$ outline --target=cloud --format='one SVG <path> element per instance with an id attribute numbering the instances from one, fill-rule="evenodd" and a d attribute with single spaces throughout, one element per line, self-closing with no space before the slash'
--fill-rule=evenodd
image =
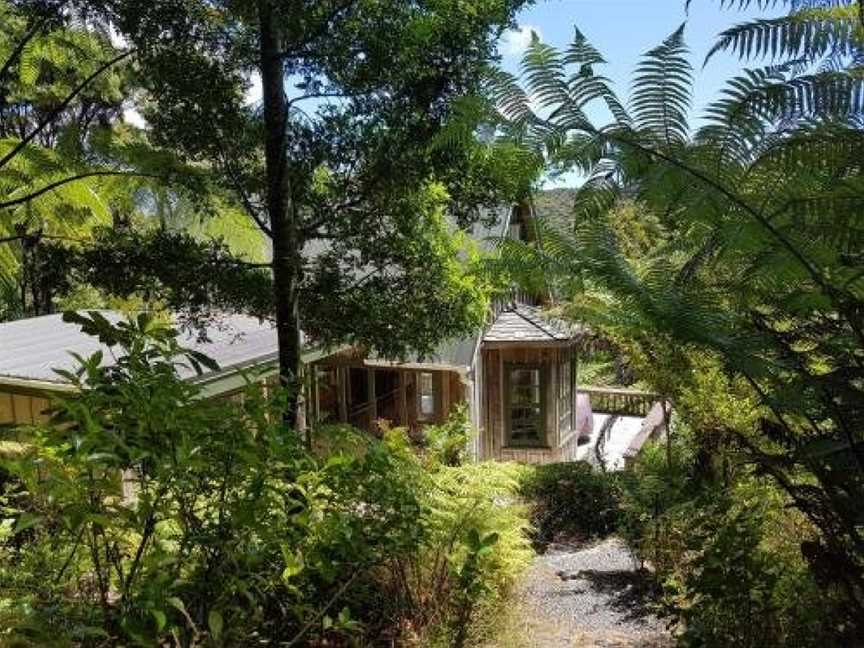
<path id="1" fill-rule="evenodd" d="M 529 25 L 519 25 L 517 29 L 512 29 L 505 31 L 500 40 L 499 45 L 499 51 L 504 56 L 518 56 L 525 52 L 532 40 L 532 36 L 535 32 L 538 37 L 542 38 L 539 28 Z"/>

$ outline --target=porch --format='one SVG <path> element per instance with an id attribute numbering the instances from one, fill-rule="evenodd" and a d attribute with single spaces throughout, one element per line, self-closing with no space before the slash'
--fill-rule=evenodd
<path id="1" fill-rule="evenodd" d="M 346 423 L 358 428 L 375 432 L 382 422 L 391 426 L 407 428 L 411 433 L 419 433 L 425 425 L 439 424 L 446 421 L 456 406 L 466 401 L 466 388 L 459 371 L 442 368 L 404 366 L 336 356 L 312 364 L 310 411 L 313 424 Z"/>

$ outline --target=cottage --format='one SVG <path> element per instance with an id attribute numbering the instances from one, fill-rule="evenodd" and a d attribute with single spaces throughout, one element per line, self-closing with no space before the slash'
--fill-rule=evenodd
<path id="1" fill-rule="evenodd" d="M 577 346 L 584 332 L 545 315 L 541 298 L 521 294 L 491 310 L 487 325 L 464 339 L 449 341 L 430 357 L 399 361 L 367 355 L 357 348 L 342 348 L 323 353 L 310 350 L 303 357 L 309 367 L 307 419 L 314 423 L 346 423 L 373 431 L 383 420 L 421 434 L 424 426 L 445 421 L 456 406 L 464 406 L 477 432 L 471 453 L 477 458 L 540 463 L 585 459 L 586 441 L 599 439 L 588 399 L 589 392 L 606 414 L 620 414 L 633 407 L 620 407 L 614 403 L 628 403 L 647 413 L 650 395 L 626 394 L 616 401 L 611 392 L 595 389 L 577 396 Z M 100 349 L 99 341 L 83 333 L 77 325 L 64 322 L 59 314 L 0 324 L 0 425 L 27 424 L 44 420 L 50 396 L 74 390 L 53 369 L 75 366 L 70 351 L 86 356 Z M 247 369 L 255 368 L 262 380 L 276 379 L 277 341 L 271 324 L 249 317 L 234 315 L 206 331 L 206 343 L 189 333 L 181 343 L 213 358 L 221 369 L 196 376 L 190 369 L 183 377 L 201 385 L 205 397 L 229 397 L 243 388 Z M 491 226 L 479 227 L 475 233 L 478 243 L 490 250 L 503 236 L 527 241 L 531 234 L 532 208 L 525 205 L 500 210 Z M 603 434 L 610 437 L 613 420 Z M 105 312 L 106 317 L 119 318 L 118 314 Z M 102 349 L 110 362 L 110 350 Z"/>

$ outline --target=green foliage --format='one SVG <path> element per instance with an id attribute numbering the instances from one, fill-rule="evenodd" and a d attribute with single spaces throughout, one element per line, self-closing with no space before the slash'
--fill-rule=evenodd
<path id="1" fill-rule="evenodd" d="M 399 429 L 378 440 L 344 426 L 321 430 L 319 449 L 312 455 L 294 432 L 281 426 L 284 394 L 268 399 L 253 381 L 239 396 L 225 401 L 202 400 L 198 388 L 177 375 L 214 367 L 208 358 L 179 346 L 176 332 L 148 316 L 113 323 L 97 313 L 67 315 L 112 352 L 79 359 L 79 368 L 62 376 L 82 389 L 77 395 L 56 401 L 51 423 L 14 432 L 23 441 L 3 446 L 0 458 L 4 478 L 0 532 L 0 633 L 14 645 L 100 645 L 105 642 L 139 646 L 171 641 L 183 645 L 241 645 L 253 641 L 309 642 L 407 636 L 470 636 L 474 621 L 502 597 L 532 555 L 525 533 L 528 519 L 515 497 L 519 467 L 504 465 L 427 466 Z"/>
<path id="2" fill-rule="evenodd" d="M 189 233 L 161 228 L 142 231 L 136 228 L 120 232 L 111 229 L 94 230 L 91 242 L 84 246 L 45 245 L 40 252 L 46 266 L 59 276 L 50 283 L 56 296 L 65 296 L 81 286 L 98 287 L 104 295 L 126 300 L 137 298 L 146 300 L 181 316 L 185 323 L 203 328 L 213 319 L 213 310 L 244 312 L 263 318 L 272 316 L 272 278 L 262 269 L 234 256 L 224 240 L 201 241 Z M 41 276 L 49 275 L 44 269 Z"/>
<path id="3" fill-rule="evenodd" d="M 709 483 L 692 477 L 702 469 L 693 437 L 679 435 L 673 450 L 674 462 L 670 465 L 662 448 L 651 448 L 640 457 L 633 473 L 623 481 L 623 533 L 652 568 L 663 588 L 660 611 L 671 618 L 681 631 L 679 642 L 685 646 L 840 646 L 851 640 L 849 624 L 845 625 L 842 598 L 835 586 L 816 580 L 801 555 L 800 544 L 812 541 L 816 531 L 801 514 L 787 510 L 783 493 L 752 474 L 739 475 L 733 486 L 725 485 L 720 477 Z"/>
<path id="4" fill-rule="evenodd" d="M 607 536 L 617 531 L 620 523 L 619 495 L 615 477 L 594 471 L 588 462 L 573 462 L 536 466 L 528 470 L 521 483 L 520 491 L 525 498 L 533 502 L 532 523 L 535 530 L 535 540 L 540 543 L 576 540 Z"/>
<path id="5" fill-rule="evenodd" d="M 123 352 L 112 366 L 103 366 L 101 354 L 81 359 L 80 369 L 64 376 L 85 388 L 78 396 L 58 402 L 51 426 L 29 430 L 29 454 L 4 461 L 4 466 L 25 488 L 7 501 L 14 527 L 4 540 L 4 573 L 17 569 L 17 575 L 3 591 L 5 632 L 42 646 L 51 637 L 107 636 L 141 645 L 174 635 L 184 642 L 199 643 L 206 637 L 236 645 L 249 636 L 291 638 L 359 573 L 418 544 L 424 529 L 416 522 L 422 511 L 412 487 L 415 461 L 397 444 L 375 443 L 361 456 L 338 454 L 320 460 L 306 454 L 297 436 L 279 426 L 279 413 L 251 385 L 241 403 L 200 401 L 196 387 L 177 378 L 178 363 L 193 369 L 213 363 L 199 354 L 178 348 L 174 332 L 145 317 L 114 326 L 96 313 L 75 319 L 105 343 Z M 352 624 L 349 610 L 330 622 L 328 633 L 341 633 Z M 318 625 L 304 632 L 322 633 Z"/>
<path id="6" fill-rule="evenodd" d="M 524 468 L 508 464 L 484 463 L 459 466 L 439 466 L 424 470 L 414 486 L 423 506 L 424 514 L 415 522 L 424 529 L 423 538 L 417 551 L 394 556 L 371 574 L 366 583 L 365 606 L 374 617 L 366 620 L 370 635 L 395 641 L 402 645 L 450 645 L 459 636 L 468 641 L 481 641 L 478 634 L 509 594 L 517 577 L 534 556 L 527 537 L 528 526 L 527 511 L 518 498 L 518 482 Z"/>
<path id="7" fill-rule="evenodd" d="M 864 115 L 864 86 L 859 57 L 842 55 L 825 69 L 809 69 L 825 52 L 806 36 L 795 46 L 807 50 L 804 68 L 789 60 L 772 68 L 749 70 L 729 82 L 721 98 L 707 109 L 707 125 L 694 133 L 686 106 L 693 81 L 678 30 L 659 47 L 645 54 L 627 111 L 620 108 L 606 80 L 595 72 L 601 61 L 578 32 L 567 54 L 535 42 L 525 59 L 524 93 L 515 78 L 498 78 L 501 110 L 511 119 L 508 135 L 546 155 L 552 168 L 584 171 L 587 178 L 576 194 L 568 223 L 539 223 L 541 245 L 504 245 L 504 269 L 532 285 L 542 281 L 565 303 L 562 312 L 590 324 L 622 350 L 641 378 L 677 403 L 697 374 L 704 373 L 699 399 L 681 398 L 696 438 L 690 472 L 669 475 L 703 484 L 718 479 L 725 487 L 734 482 L 730 447 L 754 464 L 819 531 L 807 563 L 813 577 L 823 578 L 845 600 L 832 608 L 843 610 L 845 627 L 859 627 L 864 614 L 864 556 L 860 535 L 864 479 L 861 350 L 864 339 L 861 239 L 864 192 L 861 169 Z M 635 206 L 641 222 L 660 225 L 650 236 L 655 245 L 635 249 L 617 224 L 615 212 L 625 201 Z M 848 24 L 846 43 L 861 52 L 847 9 L 859 9 L 860 3 L 843 2 L 813 11 L 795 3 L 791 21 L 818 19 L 819 11 L 833 12 Z M 542 92 L 547 119 L 534 114 L 525 96 Z M 767 40 L 742 32 L 742 46 L 764 53 Z M 719 399 L 723 407 L 711 412 L 712 401 Z M 666 461 L 676 471 L 674 451 Z M 713 383 L 720 396 L 706 388 Z"/>
<path id="8" fill-rule="evenodd" d="M 467 407 L 463 404 L 454 409 L 447 421 L 439 425 L 431 425 L 424 427 L 423 432 L 427 456 L 432 465 L 459 466 L 465 462 L 469 448 L 469 442 L 473 434 L 472 427 L 470 423 Z"/>
<path id="9" fill-rule="evenodd" d="M 86 20 L 79 12 L 53 3 L 0 3 L 0 8 L 0 256 L 0 281 L 11 289 L 0 294 L 9 314 L 36 315 L 54 311 L 56 294 L 67 288 L 68 280 L 56 254 L 41 252 L 45 243 L 62 241 L 67 248 L 89 240 L 95 228 L 121 225 L 137 218 L 156 216 L 163 225 L 183 223 L 171 218 L 194 204 L 200 214 L 216 212 L 218 224 L 233 213 L 224 196 L 206 196 L 202 168 L 186 164 L 168 151 L 154 149 L 143 132 L 123 121 L 124 110 L 139 88 L 130 60 L 131 52 L 113 44 L 108 27 L 88 10 Z M 98 300 L 90 300 L 89 307 L 98 307 Z"/>

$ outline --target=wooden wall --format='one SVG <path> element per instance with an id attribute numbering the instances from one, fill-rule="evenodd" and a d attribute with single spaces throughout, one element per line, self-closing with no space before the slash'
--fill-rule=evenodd
<path id="1" fill-rule="evenodd" d="M 0 426 L 29 425 L 47 421 L 48 417 L 45 412 L 49 406 L 49 400 L 47 396 L 20 392 L 0 391 Z"/>
<path id="2" fill-rule="evenodd" d="M 539 464 L 573 460 L 578 441 L 578 434 L 572 431 L 563 436 L 558 431 L 558 363 L 569 359 L 575 361 L 569 347 L 553 346 L 532 347 L 500 346 L 483 349 L 482 354 L 482 383 L 484 387 L 478 458 L 482 460 L 497 460 Z M 547 378 L 545 386 L 546 409 L 545 414 L 547 447 L 506 447 L 506 435 L 504 405 L 504 394 L 505 384 L 504 367 L 506 363 L 543 365 Z M 575 401 L 575 388 L 572 395 Z"/>

